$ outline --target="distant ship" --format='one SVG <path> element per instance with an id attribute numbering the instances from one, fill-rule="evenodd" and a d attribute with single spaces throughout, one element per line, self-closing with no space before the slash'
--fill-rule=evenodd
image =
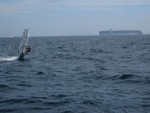
<path id="1" fill-rule="evenodd" d="M 109 35 L 107 36 L 112 35 L 143 35 L 143 33 L 139 30 L 114 30 L 114 31 L 111 29 L 107 31 L 101 31 L 100 30 L 99 35 Z"/>

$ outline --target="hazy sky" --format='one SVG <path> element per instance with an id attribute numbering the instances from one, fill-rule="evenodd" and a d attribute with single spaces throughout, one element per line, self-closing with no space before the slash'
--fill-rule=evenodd
<path id="1" fill-rule="evenodd" d="M 30 35 L 35 36 L 46 36 L 75 35 L 98 35 L 99 30 L 106 30 L 110 29 L 119 30 L 140 30 L 145 33 L 150 33 L 150 0 L 0 0 L 0 36 L 13 35 L 21 36 L 22 32 L 24 28 L 30 28 Z"/>

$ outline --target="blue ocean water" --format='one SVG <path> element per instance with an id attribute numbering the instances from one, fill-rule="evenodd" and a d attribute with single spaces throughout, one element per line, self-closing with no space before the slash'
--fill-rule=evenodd
<path id="1" fill-rule="evenodd" d="M 30 53 L 26 56 L 24 61 L 17 60 L 18 55 L 17 50 L 21 38 L 0 38 L 0 113 L 149 113 L 150 109 L 150 35 L 143 35 L 141 36 L 91 36 L 53 37 L 30 37 L 29 43 L 32 49 Z"/>

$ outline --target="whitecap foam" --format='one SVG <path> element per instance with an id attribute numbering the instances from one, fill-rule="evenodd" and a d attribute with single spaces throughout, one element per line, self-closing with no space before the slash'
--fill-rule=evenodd
<path id="1" fill-rule="evenodd" d="M 17 60 L 18 56 L 13 56 L 9 57 L 0 57 L 0 61 L 12 61 Z"/>

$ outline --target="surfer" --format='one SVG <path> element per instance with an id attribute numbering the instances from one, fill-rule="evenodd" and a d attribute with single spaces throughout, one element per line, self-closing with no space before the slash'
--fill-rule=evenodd
<path id="1" fill-rule="evenodd" d="M 22 39 L 19 47 L 18 53 L 20 53 L 20 55 L 18 59 L 20 60 L 24 60 L 24 56 L 28 54 L 31 50 L 30 46 L 28 46 L 29 33 L 29 29 L 25 29 L 23 33 Z"/>

